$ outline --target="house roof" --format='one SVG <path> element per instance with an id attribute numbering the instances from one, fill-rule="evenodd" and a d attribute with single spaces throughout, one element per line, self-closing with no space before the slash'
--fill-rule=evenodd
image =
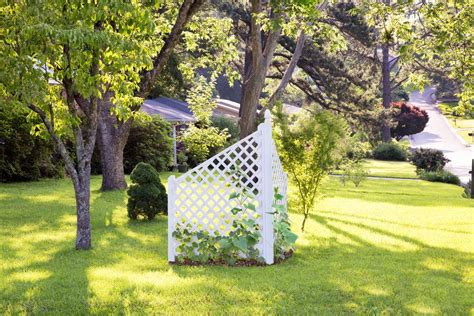
<path id="1" fill-rule="evenodd" d="M 142 105 L 141 110 L 151 115 L 159 115 L 168 121 L 177 122 L 195 122 L 193 115 L 186 102 L 164 97 L 160 97 L 155 99 L 146 99 Z M 240 104 L 226 99 L 216 99 L 217 107 L 214 111 L 214 115 L 225 115 L 237 118 L 239 117 Z M 297 113 L 302 108 L 288 104 L 284 104 L 283 108 L 286 113 L 291 114 Z"/>
<path id="2" fill-rule="evenodd" d="M 160 97 L 155 99 L 146 99 L 142 105 L 141 110 L 151 115 L 159 115 L 163 118 L 168 121 L 179 122 L 194 122 L 195 120 L 186 102 L 164 97 Z"/>

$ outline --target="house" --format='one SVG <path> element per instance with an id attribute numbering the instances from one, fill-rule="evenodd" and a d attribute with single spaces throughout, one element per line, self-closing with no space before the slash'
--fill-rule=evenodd
<path id="1" fill-rule="evenodd" d="M 159 115 L 164 119 L 168 121 L 172 124 L 173 150 L 173 165 L 177 167 L 177 143 L 176 136 L 179 131 L 186 128 L 187 124 L 191 123 L 196 121 L 187 103 L 183 101 L 165 97 L 160 97 L 153 99 L 146 99 L 142 105 L 141 111 L 148 113 L 150 115 Z M 216 99 L 217 106 L 213 112 L 213 116 L 224 116 L 239 121 L 239 116 L 240 104 L 231 100 L 223 99 Z M 284 111 L 290 114 L 298 112 L 301 108 L 288 104 L 284 104 Z"/>

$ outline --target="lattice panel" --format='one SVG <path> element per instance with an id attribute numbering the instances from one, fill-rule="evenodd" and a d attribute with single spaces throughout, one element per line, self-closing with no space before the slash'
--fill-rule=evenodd
<path id="1" fill-rule="evenodd" d="M 212 233 L 216 231 L 224 235 L 230 233 L 233 215 L 230 210 L 237 205 L 235 200 L 229 200 L 230 193 L 239 191 L 238 187 L 247 187 L 255 196 L 254 204 L 259 208 L 261 193 L 259 189 L 261 168 L 259 163 L 260 157 L 259 150 L 262 145 L 258 132 L 242 140 L 176 179 L 175 211 L 176 223 L 191 224 L 193 230 L 207 230 Z M 240 183 L 232 183 L 230 171 L 238 165 L 246 175 L 241 179 Z"/>
<path id="2" fill-rule="evenodd" d="M 283 201 L 280 201 L 280 204 L 286 205 L 287 201 L 286 202 L 287 190 L 287 175 L 284 171 L 275 145 L 276 144 L 272 143 L 272 171 L 273 183 L 273 187 L 277 189 L 279 194 L 282 194 L 284 197 Z"/>
<path id="3" fill-rule="evenodd" d="M 237 201 L 228 199 L 230 194 L 239 191 L 243 186 L 253 194 L 253 201 L 246 201 L 253 203 L 256 207 L 256 213 L 252 215 L 257 221 L 262 232 L 262 239 L 257 247 L 268 265 L 273 263 L 273 247 L 274 239 L 271 210 L 274 188 L 278 188 L 279 193 L 284 196 L 284 200 L 278 203 L 286 203 L 287 177 L 282 168 L 271 134 L 271 126 L 270 113 L 265 112 L 265 122 L 261 124 L 256 132 L 241 140 L 178 178 L 170 177 L 168 184 L 168 253 L 169 261 L 174 261 L 177 246 L 172 234 L 177 225 L 190 225 L 192 230 L 197 231 L 205 230 L 212 234 L 216 232 L 222 235 L 230 234 L 234 217 L 230 209 L 237 207 Z M 243 174 L 238 183 L 233 182 L 231 172 L 238 165 Z"/>

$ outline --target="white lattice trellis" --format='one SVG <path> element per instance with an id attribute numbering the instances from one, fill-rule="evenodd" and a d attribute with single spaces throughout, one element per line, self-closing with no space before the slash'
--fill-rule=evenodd
<path id="1" fill-rule="evenodd" d="M 231 229 L 232 217 L 231 209 L 236 206 L 234 201 L 229 199 L 229 195 L 236 190 L 237 184 L 232 182 L 230 173 L 231 169 L 238 164 L 245 173 L 245 177 L 240 180 L 240 186 L 246 186 L 255 196 L 254 202 L 256 206 L 262 237 L 258 246 L 259 251 L 267 264 L 272 264 L 274 253 L 273 248 L 274 240 L 272 207 L 275 187 L 285 197 L 280 203 L 286 203 L 287 175 L 283 170 L 272 137 L 270 112 L 265 111 L 265 122 L 259 125 L 257 131 L 233 145 L 177 178 L 171 176 L 168 181 L 168 257 L 170 262 L 174 262 L 177 244 L 172 235 L 178 223 L 191 225 L 193 230 L 206 230 L 210 233 L 217 231 L 221 234 L 228 234 Z"/>

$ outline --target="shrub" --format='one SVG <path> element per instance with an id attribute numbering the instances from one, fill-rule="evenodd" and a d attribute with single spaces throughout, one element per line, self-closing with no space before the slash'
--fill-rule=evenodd
<path id="1" fill-rule="evenodd" d="M 159 171 L 166 171 L 172 163 L 173 145 L 173 140 L 170 136 L 171 132 L 171 125 L 159 116 L 157 115 L 152 117 L 152 121 L 135 122 L 131 128 L 127 143 L 124 150 L 124 169 L 126 173 L 130 173 L 134 167 L 140 162 L 145 162 L 149 164 Z"/>
<path id="2" fill-rule="evenodd" d="M 64 173 L 64 169 L 59 156 L 56 151 L 52 140 L 33 135 L 31 132 L 39 121 L 33 118 L 29 120 L 21 109 L 17 109 L 5 103 L 0 103 L 0 182 L 27 181 L 36 180 L 42 177 L 61 177 Z"/>
<path id="3" fill-rule="evenodd" d="M 393 102 L 391 105 L 392 109 L 396 109 L 396 113 L 393 118 L 395 124 L 391 130 L 392 135 L 395 139 L 399 140 L 405 136 L 416 134 L 422 132 L 428 123 L 429 117 L 426 111 L 421 109 L 417 106 L 409 105 L 404 102 Z"/>
<path id="4" fill-rule="evenodd" d="M 212 117 L 211 122 L 212 120 L 212 125 L 218 128 L 221 132 L 227 129 L 227 133 L 229 134 L 225 147 L 227 147 L 233 144 L 239 140 L 239 129 L 238 124 L 236 120 L 225 116 L 220 115 L 218 116 Z"/>
<path id="5" fill-rule="evenodd" d="M 128 190 L 128 217 L 135 220 L 140 215 L 152 220 L 159 212 L 166 214 L 167 212 L 167 194 L 165 188 L 161 182 L 157 170 L 150 165 L 151 164 L 140 162 L 133 170 L 130 177 L 132 184 Z"/>
<path id="6" fill-rule="evenodd" d="M 374 148 L 373 155 L 374 158 L 379 160 L 398 161 L 405 161 L 408 155 L 407 151 L 404 147 L 397 143 L 381 143 Z"/>
<path id="7" fill-rule="evenodd" d="M 130 174 L 135 166 L 140 162 L 145 162 L 151 164 L 157 171 L 167 171 L 172 164 L 173 146 L 173 140 L 171 136 L 171 125 L 160 116 L 157 115 L 146 121 L 134 121 L 126 144 L 124 148 L 123 159 L 124 170 L 126 174 Z M 100 153 L 98 144 L 96 144 L 91 162 L 91 174 L 102 174 Z"/>
<path id="8" fill-rule="evenodd" d="M 391 134 L 395 139 L 399 140 L 405 136 L 416 134 L 422 132 L 428 123 L 429 117 L 426 111 L 421 109 L 418 107 L 406 104 L 405 102 L 393 102 L 391 105 L 392 108 L 398 110 L 393 118 L 395 124 L 393 128 L 391 128 Z"/>
<path id="9" fill-rule="evenodd" d="M 421 171 L 420 174 L 420 178 L 427 181 L 436 182 L 448 183 L 451 184 L 460 185 L 460 181 L 459 177 L 445 170 L 440 170 L 436 171 Z"/>
<path id="10" fill-rule="evenodd" d="M 359 187 L 359 186 L 362 182 L 366 180 L 369 173 L 365 167 L 364 167 L 363 163 L 359 161 L 355 161 L 350 163 L 345 167 L 341 176 L 340 180 L 344 186 L 345 185 L 347 181 L 351 181 L 355 186 L 355 187 Z"/>
<path id="11" fill-rule="evenodd" d="M 438 171 L 443 169 L 444 167 L 450 160 L 445 157 L 442 151 L 434 149 L 417 148 L 410 156 L 410 160 L 412 164 L 416 166 L 417 172 L 419 172 L 422 170 L 430 172 Z"/>
<path id="12" fill-rule="evenodd" d="M 212 112 L 217 106 L 213 93 L 215 86 L 215 81 L 208 82 L 203 76 L 199 76 L 190 90 L 188 94 L 187 102 L 197 122 L 190 124 L 180 137 L 180 140 L 184 145 L 188 154 L 189 161 L 193 166 L 193 163 L 198 164 L 202 162 L 209 157 L 212 151 L 216 151 L 225 146 L 229 135 L 227 128 L 222 130 L 212 125 Z"/>

